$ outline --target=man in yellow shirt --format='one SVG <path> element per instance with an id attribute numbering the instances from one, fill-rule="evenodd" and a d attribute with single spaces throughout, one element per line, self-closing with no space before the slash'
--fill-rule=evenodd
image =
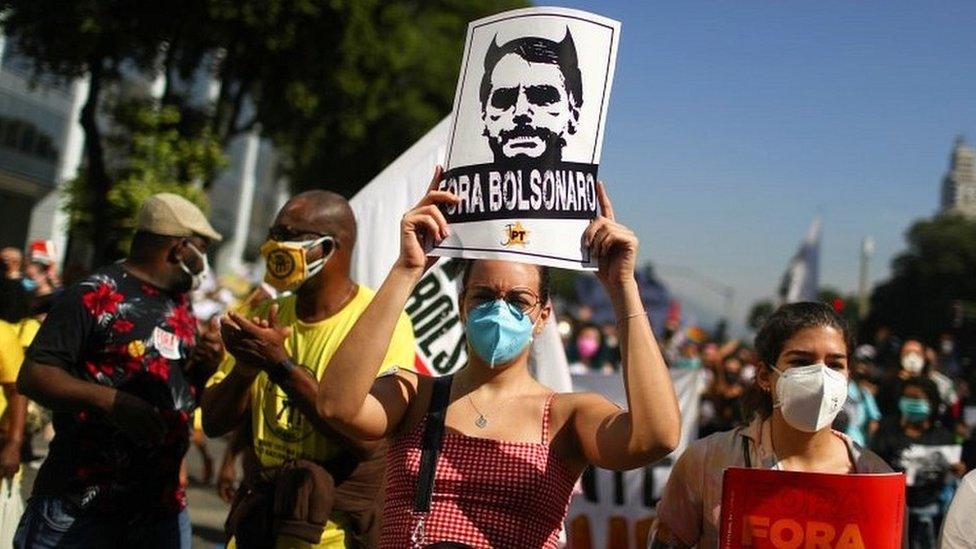
<path id="1" fill-rule="evenodd" d="M 331 357 L 372 298 L 373 292 L 350 279 L 351 254 L 356 238 L 356 224 L 352 210 L 342 196 L 326 191 L 311 191 L 294 196 L 280 211 L 262 248 L 268 266 L 267 282 L 282 291 L 295 292 L 249 312 L 252 321 L 233 313 L 223 320 L 222 335 L 229 354 L 203 396 L 203 427 L 208 436 L 220 436 L 249 420 L 256 467 L 245 466 L 244 493 L 268 490 L 269 477 L 302 459 L 323 467 L 334 480 L 335 488 L 318 500 L 335 500 L 328 523 L 317 543 L 282 533 L 279 519 L 272 528 L 276 547 L 301 548 L 364 547 L 375 546 L 385 464 L 385 448 L 346 439 L 333 431 L 318 417 L 315 406 L 318 383 Z M 383 366 L 413 367 L 414 343 L 409 318 L 404 314 L 400 319 Z M 253 528 L 255 520 L 234 521 L 243 504 L 239 496 L 231 510 L 231 521 Z M 239 526 L 230 526 L 239 546 L 252 545 Z M 282 494 L 264 494 L 270 502 L 280 498 Z"/>
<path id="2" fill-rule="evenodd" d="M 0 320 L 0 385 L 2 389 L 0 396 L 0 477 L 12 479 L 19 470 L 27 406 L 27 399 L 17 391 L 16 382 L 20 367 L 24 359 L 24 352 L 16 328 L 7 322 Z"/>

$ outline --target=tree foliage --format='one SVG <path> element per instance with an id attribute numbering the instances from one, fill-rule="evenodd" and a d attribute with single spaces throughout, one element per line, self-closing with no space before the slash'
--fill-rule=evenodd
<path id="1" fill-rule="evenodd" d="M 941 332 L 972 331 L 976 318 L 976 221 L 959 216 L 942 216 L 934 219 L 918 221 L 906 232 L 908 248 L 893 260 L 891 279 L 877 287 L 872 294 L 868 324 L 871 329 L 884 324 L 905 337 L 919 337 L 931 341 Z"/>
<path id="2" fill-rule="evenodd" d="M 154 0 L 143 2 L 128 2 L 124 0 L 79 0 L 71 2 L 59 2 L 52 0 L 1 0 L 0 5 L 3 29 L 10 43 L 20 53 L 33 61 L 36 75 L 67 79 L 85 76 L 89 78 L 88 94 L 79 121 L 85 132 L 85 170 L 76 185 L 85 185 L 89 203 L 90 231 L 94 236 L 94 261 L 100 263 L 111 258 L 110 225 L 108 196 L 113 184 L 108 172 L 99 116 L 106 87 L 119 79 L 124 66 L 136 71 L 150 70 L 159 52 L 160 36 L 178 22 L 176 12 L 167 11 L 165 3 Z"/>
<path id="3" fill-rule="evenodd" d="M 238 42 L 227 53 L 223 68 L 225 76 L 233 66 L 240 73 L 233 81 L 248 84 L 256 101 L 255 117 L 264 132 L 285 150 L 289 163 L 287 169 L 296 190 L 325 187 L 350 196 L 451 110 L 468 21 L 496 12 L 526 5 L 525 0 L 452 0 L 408 1 L 359 0 L 344 2 L 298 2 L 285 7 L 278 3 L 229 3 L 214 16 L 232 29 L 243 28 L 258 39 Z"/>
<path id="4" fill-rule="evenodd" d="M 118 181 L 113 179 L 99 122 L 109 90 L 127 74 L 141 73 L 150 81 L 160 74 L 165 82 L 160 104 L 177 108 L 181 116 L 176 129 L 184 139 L 214 138 L 222 145 L 241 133 L 256 129 L 273 140 L 285 155 L 284 171 L 296 190 L 326 187 L 349 196 L 450 111 L 468 21 L 526 4 L 525 0 L 166 0 L 127 1 L 123 0 L 0 0 L 3 29 L 10 42 L 33 61 L 37 74 L 67 78 L 87 76 L 92 84 L 80 119 L 86 135 L 85 173 L 78 183 L 91 193 L 91 229 L 97 235 L 109 233 L 108 198 Z M 102 238 L 96 239 L 96 263 L 113 257 Z M 198 81 L 211 79 L 213 96 L 200 101 Z"/>
<path id="5" fill-rule="evenodd" d="M 225 166 L 226 161 L 218 141 L 205 130 L 196 138 L 183 137 L 176 129 L 180 123 L 180 112 L 173 106 L 158 107 L 152 104 L 138 101 L 125 101 L 112 109 L 115 131 L 106 136 L 106 145 L 114 156 L 124 160 L 110 167 L 109 174 L 114 183 L 107 196 L 107 209 L 101 213 L 109 221 L 96 233 L 93 189 L 86 180 L 86 174 L 81 174 L 68 184 L 65 205 L 72 226 L 79 234 L 92 239 L 105 239 L 112 257 L 126 254 L 136 226 L 136 215 L 142 202 L 154 193 L 169 192 L 186 197 L 207 212 L 209 207 L 206 195 L 198 182 L 210 177 Z"/>
<path id="6" fill-rule="evenodd" d="M 747 316 L 747 326 L 754 331 L 758 331 L 769 317 L 775 310 L 776 307 L 772 301 L 767 299 L 768 300 L 761 300 L 753 304 Z"/>

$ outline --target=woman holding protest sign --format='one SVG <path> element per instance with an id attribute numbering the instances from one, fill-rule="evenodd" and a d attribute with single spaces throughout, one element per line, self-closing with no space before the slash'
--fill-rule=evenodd
<path id="1" fill-rule="evenodd" d="M 828 306 L 820 303 L 795 303 L 780 307 L 767 321 L 756 336 L 755 347 L 760 359 L 756 380 L 744 397 L 743 410 L 747 426 L 709 436 L 691 444 L 676 463 L 658 506 L 657 530 L 650 543 L 651 548 L 693 547 L 718 547 L 723 472 L 727 467 L 741 467 L 842 474 L 891 472 L 890 468 L 874 454 L 859 447 L 844 434 L 831 429 L 831 423 L 842 408 L 847 394 L 849 357 L 854 347 L 852 335 L 844 320 Z"/>
<path id="2" fill-rule="evenodd" d="M 532 378 L 528 369 L 529 344 L 551 313 L 546 267 L 505 261 L 477 260 L 468 264 L 459 301 L 468 344 L 468 365 L 455 375 L 435 379 L 401 371 L 374 380 L 397 318 L 426 268 L 435 260 L 426 256 L 425 246 L 441 241 L 451 232 L 438 206 L 456 202 L 454 194 L 434 190 L 442 175 L 439 167 L 426 197 L 401 220 L 401 255 L 374 299 L 330 361 L 319 387 L 318 412 L 337 430 L 359 439 L 392 439 L 381 547 L 398 548 L 448 542 L 475 547 L 555 547 L 575 482 L 588 465 L 620 470 L 640 467 L 666 455 L 677 445 L 680 432 L 679 410 L 664 361 L 654 339 L 633 277 L 638 245 L 636 235 L 615 221 L 612 207 L 601 185 L 598 191 L 602 213 L 586 230 L 582 242 L 599 261 L 599 277 L 614 302 L 618 323 L 629 409 L 623 411 L 600 395 L 580 393 L 555 394 Z"/>

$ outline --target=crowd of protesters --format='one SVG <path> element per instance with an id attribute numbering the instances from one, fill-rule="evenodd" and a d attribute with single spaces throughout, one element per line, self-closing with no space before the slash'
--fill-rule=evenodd
<path id="1" fill-rule="evenodd" d="M 206 253 L 220 238 L 196 207 L 174 195 L 156 195 L 144 205 L 130 257 L 62 288 L 51 242 L 0 250 L 5 273 L 0 288 L 0 476 L 18 483 L 21 463 L 37 457 L 31 442 L 41 435 L 51 443 L 18 530 L 17 547 L 52 547 L 67 541 L 94 546 L 189 547 L 185 454 L 192 444 L 202 457 L 201 483 L 215 481 L 222 500 L 232 504 L 226 532 L 237 547 L 402 547 L 416 537 L 500 546 L 517 539 L 548 547 L 558 539 L 573 483 L 587 465 L 632 468 L 664 456 L 676 443 L 676 406 L 671 386 L 651 381 L 669 369 L 700 371 L 699 440 L 679 459 L 660 505 L 655 547 L 681 547 L 714 543 L 717 526 L 706 520 L 720 493 L 690 491 L 688 478 L 715 475 L 744 457 L 773 468 L 827 472 L 906 472 L 909 546 L 922 549 L 972 538 L 970 515 L 976 508 L 976 428 L 976 401 L 969 386 L 970 358 L 960 354 L 951 332 L 931 341 L 900 337 L 884 327 L 858 346 L 845 322 L 828 305 L 806 304 L 782 308 L 769 318 L 753 344 L 737 340 L 712 341 L 704 331 L 668 320 L 661 340 L 654 340 L 637 296 L 616 295 L 617 321 L 597 324 L 587 304 L 562 308 L 556 320 L 573 375 L 618 375 L 630 366 L 631 391 L 641 391 L 624 411 L 601 399 L 553 395 L 527 377 L 525 347 L 549 315 L 547 270 L 485 260 L 468 265 L 460 303 L 467 322 L 470 367 L 455 377 L 454 389 L 410 374 L 413 337 L 402 304 L 425 260 L 415 240 L 423 230 L 447 230 L 427 206 L 452 199 L 435 191 L 405 219 L 403 255 L 378 295 L 350 279 L 349 262 L 356 239 L 355 219 L 344 199 L 320 190 L 296 196 L 279 212 L 263 250 L 271 283 L 237 293 L 213 283 Z M 525 483 L 531 473 L 505 461 L 506 451 L 557 476 L 537 479 L 561 501 L 553 513 L 513 500 L 487 476 L 474 484 L 455 485 L 439 471 L 429 473 L 440 486 L 429 519 L 415 524 L 414 493 L 424 476 L 402 474 L 416 467 L 439 405 L 451 432 L 469 435 L 445 440 L 442 448 L 474 479 L 501 469 L 514 476 L 504 482 Z M 790 388 L 801 369 L 829 391 L 847 396 L 826 422 L 790 409 Z M 762 433 L 776 431 L 780 445 L 812 433 L 842 433 L 841 444 L 819 454 L 777 459 Z M 626 279 L 632 234 L 610 218 L 598 219 L 618 247 L 613 280 Z M 510 334 L 507 349 L 479 337 L 478 323 L 505 325 Z M 229 438 L 228 450 L 216 468 L 203 433 Z M 489 515 L 496 505 L 521 508 L 524 524 Z M 492 502 L 488 507 L 445 507 L 444 497 Z M 601 440 L 597 449 L 596 434 L 608 420 L 629 426 Z M 284 257 L 295 267 L 275 278 L 275 262 Z M 799 340 L 817 352 L 790 359 Z M 572 416 L 573 444 L 561 440 Z M 741 440 L 747 451 L 731 450 Z"/>
<path id="2" fill-rule="evenodd" d="M 976 400 L 971 393 L 971 358 L 961 355 L 953 334 L 948 332 L 931 341 L 899 337 L 884 325 L 851 352 L 846 401 L 831 427 L 847 435 L 858 447 L 872 450 L 896 471 L 907 472 L 908 530 L 912 548 L 936 547 L 941 527 L 962 477 L 976 468 Z M 711 341 L 707 333 L 695 327 L 667 330 L 661 344 L 670 369 L 693 369 L 701 372 L 698 439 L 748 423 L 747 395 L 755 380 L 761 359 L 754 347 L 738 340 Z M 620 357 L 613 324 L 592 324 L 590 307 L 580 304 L 564 308 L 568 313 L 559 317 L 559 327 L 573 374 L 612 374 L 619 371 Z M 966 489 L 972 491 L 973 476 Z"/>

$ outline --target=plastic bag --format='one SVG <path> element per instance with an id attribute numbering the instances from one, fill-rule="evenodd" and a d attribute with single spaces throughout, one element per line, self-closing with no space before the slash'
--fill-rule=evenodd
<path id="1" fill-rule="evenodd" d="M 20 481 L 18 480 L 4 478 L 0 480 L 0 547 L 6 548 L 13 546 L 13 540 L 19 521 L 24 510 L 24 506 L 20 491 Z"/>

